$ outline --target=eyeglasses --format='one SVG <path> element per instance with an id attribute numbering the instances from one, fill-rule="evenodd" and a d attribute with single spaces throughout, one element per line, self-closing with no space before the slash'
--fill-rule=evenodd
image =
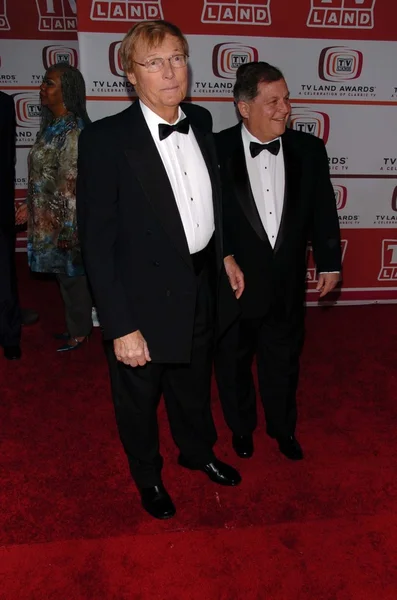
<path id="1" fill-rule="evenodd" d="M 178 54 L 172 56 L 168 58 L 163 58 L 161 57 L 148 59 L 143 63 L 132 61 L 135 63 L 146 68 L 149 73 L 157 72 L 163 69 L 167 59 L 173 68 L 181 68 L 186 66 L 188 62 L 188 56 L 184 54 Z"/>

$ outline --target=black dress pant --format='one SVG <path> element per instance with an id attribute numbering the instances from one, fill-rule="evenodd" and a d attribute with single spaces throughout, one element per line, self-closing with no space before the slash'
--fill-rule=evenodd
<path id="1" fill-rule="evenodd" d="M 139 488 L 155 486 L 161 482 L 162 459 L 159 447 L 157 409 L 161 394 L 163 394 L 167 413 L 173 438 L 181 453 L 189 460 L 199 464 L 206 464 L 214 458 L 213 447 L 217 438 L 210 405 L 211 374 L 213 355 L 214 325 L 214 292 L 208 267 L 204 267 L 197 276 L 197 294 L 191 360 L 189 364 L 162 364 L 148 363 L 142 367 L 130 367 L 118 361 L 115 356 L 112 342 L 105 342 L 106 353 L 109 365 L 115 413 L 120 437 L 128 458 L 131 474 Z"/>
<path id="2" fill-rule="evenodd" d="M 3 347 L 19 345 L 21 336 L 21 315 L 18 297 L 17 282 L 15 263 L 15 236 L 6 232 L 0 227 L 0 343 Z"/>
<path id="3" fill-rule="evenodd" d="M 252 366 L 255 354 L 256 359 L 259 389 L 261 399 L 264 409 L 268 434 L 272 437 L 282 437 L 294 434 L 297 418 L 296 395 L 299 373 L 299 358 L 303 342 L 304 328 L 304 316 L 303 309 L 291 319 L 287 319 L 272 309 L 265 317 L 252 319 L 243 318 L 232 326 L 219 343 L 215 357 L 215 371 L 221 403 L 225 419 L 232 432 L 237 435 L 247 435 L 253 432 L 257 424 L 256 396 L 252 372 Z"/>
<path id="4" fill-rule="evenodd" d="M 92 328 L 92 299 L 87 278 L 86 276 L 69 276 L 63 273 L 58 273 L 57 278 L 64 303 L 65 309 L 65 317 L 67 329 L 71 337 L 75 338 L 88 336 Z"/>

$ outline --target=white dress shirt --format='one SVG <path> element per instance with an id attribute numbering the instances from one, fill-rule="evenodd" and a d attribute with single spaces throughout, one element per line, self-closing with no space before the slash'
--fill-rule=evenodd
<path id="1" fill-rule="evenodd" d="M 212 187 L 206 164 L 194 134 L 190 126 L 188 134 L 174 132 L 165 139 L 160 141 L 158 124 L 163 123 L 170 125 L 140 101 L 140 105 L 145 119 L 160 155 L 171 185 L 182 222 L 188 245 L 191 254 L 198 252 L 207 246 L 214 232 L 214 220 Z M 186 117 L 180 107 L 178 118 L 174 124 Z"/>
<path id="2" fill-rule="evenodd" d="M 250 133 L 244 125 L 242 125 L 242 138 L 249 179 L 254 199 L 264 228 L 267 234 L 270 244 L 274 249 L 280 225 L 284 202 L 285 180 L 284 158 L 281 138 L 275 138 L 280 140 L 280 151 L 276 156 L 265 149 L 253 159 L 250 152 L 250 142 L 262 143 Z"/>
<path id="3" fill-rule="evenodd" d="M 282 142 L 282 138 L 274 138 L 280 140 L 280 151 L 276 156 L 265 150 L 252 159 L 249 146 L 251 141 L 261 144 L 263 143 L 252 135 L 243 124 L 242 127 L 242 138 L 249 179 L 252 191 L 259 214 L 263 225 L 269 239 L 270 244 L 274 249 L 280 225 L 284 202 L 285 182 L 285 169 Z M 339 271 L 333 271 L 330 273 L 339 273 Z"/>

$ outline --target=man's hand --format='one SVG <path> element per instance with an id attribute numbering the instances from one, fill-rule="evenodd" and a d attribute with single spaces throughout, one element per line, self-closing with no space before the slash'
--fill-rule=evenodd
<path id="1" fill-rule="evenodd" d="M 245 285 L 244 280 L 244 275 L 240 268 L 236 262 L 233 256 L 230 255 L 224 258 L 224 264 L 227 275 L 229 279 L 230 284 L 232 288 L 235 293 L 236 298 L 239 299 L 243 293 Z"/>
<path id="2" fill-rule="evenodd" d="M 320 273 L 317 286 L 316 285 L 316 290 L 320 292 L 319 298 L 322 298 L 335 288 L 340 278 L 340 272 L 336 273 Z"/>
<path id="3" fill-rule="evenodd" d="M 132 367 L 142 366 L 151 361 L 149 350 L 145 339 L 139 330 L 114 340 L 114 349 L 117 360 Z"/>

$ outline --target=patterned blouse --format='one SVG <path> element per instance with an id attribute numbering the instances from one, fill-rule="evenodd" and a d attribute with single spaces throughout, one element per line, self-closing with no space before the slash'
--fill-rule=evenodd
<path id="1" fill-rule="evenodd" d="M 47 273 L 64 273 L 70 276 L 85 275 L 81 257 L 81 251 L 77 235 L 76 212 L 76 192 L 78 137 L 84 126 L 83 120 L 70 113 L 55 119 L 36 141 L 29 154 L 28 161 L 29 174 L 27 203 L 28 209 L 28 239 L 27 248 L 29 265 L 32 271 Z M 67 250 L 58 246 L 60 241 L 67 242 Z"/>

